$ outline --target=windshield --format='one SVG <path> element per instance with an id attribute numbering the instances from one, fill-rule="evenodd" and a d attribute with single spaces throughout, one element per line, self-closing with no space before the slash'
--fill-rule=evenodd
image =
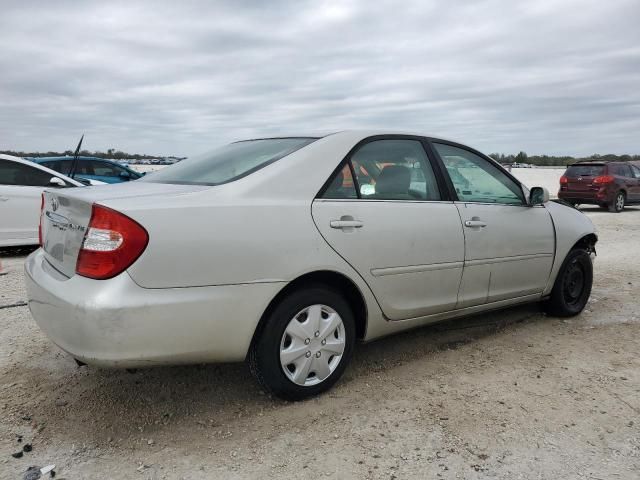
<path id="1" fill-rule="evenodd" d="M 604 165 L 573 165 L 568 168 L 565 175 L 570 177 L 591 176 L 598 176 L 602 174 L 604 169 Z"/>
<path id="2" fill-rule="evenodd" d="M 188 159 L 176 164 L 146 175 L 140 181 L 175 184 L 218 185 L 231 182 L 254 172 L 265 166 L 278 160 L 313 142 L 317 138 L 301 138 L 279 138 L 243 141 L 230 144 L 208 153 Z"/>

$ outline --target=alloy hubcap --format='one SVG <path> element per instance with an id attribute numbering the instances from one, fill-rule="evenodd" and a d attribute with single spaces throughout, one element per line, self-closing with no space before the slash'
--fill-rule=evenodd
<path id="1" fill-rule="evenodd" d="M 616 200 L 616 206 L 618 210 L 621 210 L 624 206 L 624 196 L 621 194 L 619 194 Z"/>
<path id="2" fill-rule="evenodd" d="M 280 363 L 285 374 L 293 383 L 303 386 L 317 385 L 330 376 L 340 363 L 345 347 L 345 329 L 340 315 L 329 306 L 317 304 L 307 307 L 298 313 L 291 319 L 282 336 L 280 348 Z"/>

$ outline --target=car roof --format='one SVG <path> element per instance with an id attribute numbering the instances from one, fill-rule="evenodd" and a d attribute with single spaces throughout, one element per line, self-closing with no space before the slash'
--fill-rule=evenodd
<path id="1" fill-rule="evenodd" d="M 37 163 L 40 163 L 45 161 L 49 162 L 53 162 L 69 160 L 73 160 L 75 158 L 72 156 L 56 156 L 52 157 L 28 157 Z M 77 156 L 78 160 L 98 160 L 116 163 L 111 160 L 98 157 L 90 156 Z"/>
<path id="2" fill-rule="evenodd" d="M 277 135 L 266 137 L 261 137 L 242 139 L 232 142 L 233 143 L 248 141 L 276 139 L 293 138 L 300 138 L 319 139 L 331 136 L 338 135 L 359 136 L 363 139 L 374 136 L 396 135 L 401 136 L 421 137 L 436 141 L 443 141 L 453 143 L 464 144 L 455 140 L 444 138 L 438 135 L 432 135 L 421 132 L 392 130 L 362 129 L 346 129 L 327 133 L 317 134 L 319 133 L 305 135 L 303 134 Z"/>
<path id="3" fill-rule="evenodd" d="M 602 165 L 613 164 L 617 163 L 626 164 L 633 161 L 615 160 L 597 160 L 593 159 L 595 160 L 583 160 L 576 162 L 572 165 L 584 164 L 589 165 Z"/>

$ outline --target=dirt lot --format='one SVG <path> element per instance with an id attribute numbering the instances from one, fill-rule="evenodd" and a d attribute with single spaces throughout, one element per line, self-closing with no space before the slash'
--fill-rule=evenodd
<path id="1" fill-rule="evenodd" d="M 353 363 L 335 389 L 322 397 L 300 403 L 287 403 L 269 398 L 259 390 L 243 364 L 152 369 L 134 373 L 79 367 L 45 338 L 32 321 L 27 306 L 0 308 L 0 478 L 22 478 L 28 466 L 56 464 L 57 478 L 385 478 L 532 478 L 638 479 L 640 470 L 640 314 L 638 298 L 640 259 L 640 208 L 630 208 L 620 214 L 610 214 L 593 207 L 584 209 L 599 228 L 600 238 L 592 299 L 581 317 L 565 320 L 544 316 L 536 305 L 444 323 L 357 347 Z M 0 277 L 0 307 L 25 301 L 21 266 L 25 254 L 14 251 L 4 252 L 3 264 L 9 275 Z M 17 460 L 11 456 L 29 442 L 34 449 Z"/>

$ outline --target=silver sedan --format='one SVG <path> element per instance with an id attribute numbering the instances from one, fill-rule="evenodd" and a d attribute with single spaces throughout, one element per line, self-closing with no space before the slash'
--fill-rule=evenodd
<path id="1" fill-rule="evenodd" d="M 434 322 L 528 302 L 542 301 L 551 314 L 566 316 L 579 314 L 589 299 L 593 274 L 591 257 L 597 240 L 591 221 L 578 210 L 549 200 L 546 190 L 536 187 L 529 190 L 491 159 L 476 150 L 454 142 L 419 135 L 348 131 L 321 137 L 287 137 L 240 141 L 151 174 L 136 182 L 93 188 L 45 191 L 41 215 L 42 245 L 25 263 L 29 304 L 33 317 L 50 339 L 80 362 L 104 366 L 133 367 L 183 363 L 246 361 L 262 387 L 286 399 L 301 399 L 329 389 L 343 374 L 357 343 Z"/>

